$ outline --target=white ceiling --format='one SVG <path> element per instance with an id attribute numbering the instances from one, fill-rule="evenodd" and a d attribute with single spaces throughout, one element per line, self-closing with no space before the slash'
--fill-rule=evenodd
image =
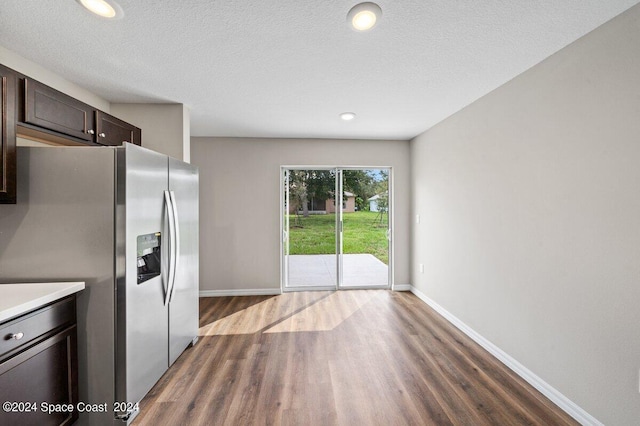
<path id="1" fill-rule="evenodd" d="M 410 139 L 632 6 L 639 0 L 379 0 L 384 16 L 370 33 L 355 33 L 346 23 L 347 12 L 359 0 L 242 0 L 118 0 L 125 14 L 121 20 L 107 21 L 89 14 L 74 0 L 0 0 L 0 44 L 112 102 L 174 102 L 186 104 L 191 110 L 191 133 L 196 136 Z M 349 123 L 339 120 L 339 113 L 347 111 L 354 111 L 358 117 Z"/>

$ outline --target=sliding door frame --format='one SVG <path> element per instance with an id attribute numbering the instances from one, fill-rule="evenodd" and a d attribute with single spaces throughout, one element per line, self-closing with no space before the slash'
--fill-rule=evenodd
<path id="1" fill-rule="evenodd" d="M 394 278 L 394 206 L 394 169 L 390 166 L 337 166 L 315 165 L 281 165 L 279 176 L 280 208 L 279 222 L 280 232 L 279 242 L 280 254 L 280 282 L 281 292 L 335 290 L 342 289 L 342 249 L 343 239 L 342 226 L 343 212 L 342 201 L 338 202 L 338 196 L 342 196 L 342 170 L 388 170 L 388 185 L 389 191 L 387 228 L 388 232 L 388 286 L 354 287 L 347 287 L 346 289 L 388 288 L 393 291 L 395 287 Z M 290 201 L 288 187 L 288 173 L 293 170 L 335 170 L 336 176 L 334 198 L 336 202 L 336 220 L 335 224 L 336 234 L 336 251 L 336 283 L 331 286 L 288 287 L 288 259 L 285 250 L 288 246 L 288 236 L 289 228 L 288 209 Z"/>

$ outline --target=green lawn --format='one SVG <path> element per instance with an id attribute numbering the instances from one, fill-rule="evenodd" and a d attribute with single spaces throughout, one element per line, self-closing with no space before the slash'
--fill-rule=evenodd
<path id="1" fill-rule="evenodd" d="M 388 243 L 386 237 L 387 214 L 383 218 L 383 226 L 379 222 L 379 213 L 375 212 L 344 213 L 344 254 L 356 254 L 367 253 L 372 254 L 388 265 Z M 312 215 L 305 218 L 300 216 L 297 223 L 295 215 L 289 215 L 290 227 L 289 239 L 290 247 L 290 254 L 335 254 L 335 214 L 326 214 L 324 215 Z"/>

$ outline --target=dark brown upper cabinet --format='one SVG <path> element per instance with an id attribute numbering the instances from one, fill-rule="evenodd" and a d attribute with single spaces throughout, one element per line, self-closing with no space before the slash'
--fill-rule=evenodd
<path id="1" fill-rule="evenodd" d="M 120 145 L 125 142 L 141 145 L 141 129 L 101 111 L 96 111 L 96 143 L 113 146 Z"/>
<path id="2" fill-rule="evenodd" d="M 37 81 L 25 77 L 24 82 L 24 122 L 49 130 L 71 136 L 90 142 L 94 141 L 95 128 L 94 121 L 94 108 Z"/>
<path id="3" fill-rule="evenodd" d="M 15 115 L 16 107 L 16 95 L 17 73 L 5 67 L 0 65 L 0 141 L 0 203 L 16 203 L 16 119 Z"/>
<path id="4" fill-rule="evenodd" d="M 67 135 L 92 144 L 115 146 L 120 145 L 125 142 L 141 145 L 141 129 L 121 120 L 41 83 L 25 77 L 24 82 L 24 123 L 59 134 Z"/>
<path id="5" fill-rule="evenodd" d="M 16 204 L 16 143 L 19 136 L 54 145 L 81 145 L 98 146 L 103 145 L 116 146 L 128 142 L 141 145 L 142 134 L 141 129 L 97 109 L 74 98 L 0 64 L 0 204 Z"/>

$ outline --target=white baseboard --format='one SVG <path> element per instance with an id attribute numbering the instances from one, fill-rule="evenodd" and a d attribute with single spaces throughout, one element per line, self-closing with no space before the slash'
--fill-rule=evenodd
<path id="1" fill-rule="evenodd" d="M 199 293 L 199 297 L 211 297 L 234 296 L 245 296 L 268 295 L 278 295 L 283 293 L 279 288 L 269 288 L 267 289 L 244 289 L 222 290 L 201 290 Z M 394 287 L 394 291 L 411 291 L 412 287 L 410 284 L 396 284 Z M 296 289 L 296 291 L 326 291 L 326 288 L 322 287 L 314 288 L 316 287 L 307 287 L 300 289 Z"/>
<path id="2" fill-rule="evenodd" d="M 393 288 L 395 292 L 396 291 L 411 291 L 412 287 L 411 284 L 394 284 Z"/>
<path id="3" fill-rule="evenodd" d="M 531 371 L 498 347 L 478 333 L 416 288 L 411 285 L 411 292 L 441 315 L 448 321 L 485 349 L 509 368 L 539 391 L 564 411 L 584 426 L 604 426 L 603 424 Z"/>
<path id="4" fill-rule="evenodd" d="M 266 289 L 243 289 L 221 290 L 201 290 L 199 293 L 199 297 L 211 297 L 234 296 L 246 296 L 269 295 L 277 295 L 281 294 L 280 288 L 268 288 Z"/>

